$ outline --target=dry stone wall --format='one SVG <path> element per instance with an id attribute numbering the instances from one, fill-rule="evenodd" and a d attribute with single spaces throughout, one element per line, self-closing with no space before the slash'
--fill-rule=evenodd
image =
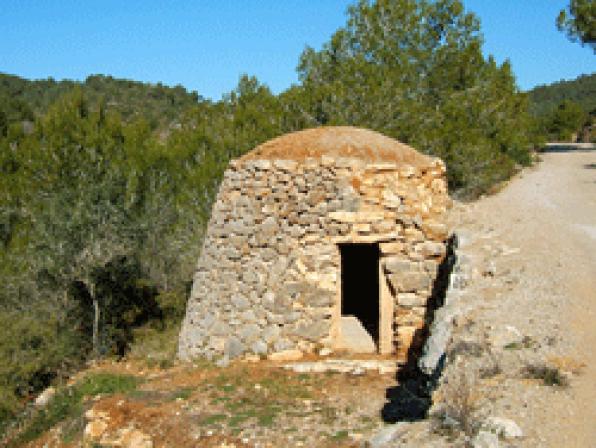
<path id="1" fill-rule="evenodd" d="M 439 159 L 430 159 L 427 166 L 400 165 L 393 163 L 371 163 L 359 158 L 322 157 L 297 160 L 248 159 L 232 162 L 224 176 L 208 227 L 180 337 L 179 354 L 182 359 L 225 357 L 231 359 L 249 354 L 263 356 L 291 349 L 307 352 L 324 347 L 335 349 L 337 342 L 337 324 L 340 311 L 340 243 L 378 243 L 380 251 L 382 275 L 393 302 L 392 344 L 398 359 L 405 360 L 409 348 L 421 340 L 426 322 L 427 308 L 438 266 L 444 256 L 447 233 L 445 215 L 449 200 L 447 196 L 444 165 Z"/>

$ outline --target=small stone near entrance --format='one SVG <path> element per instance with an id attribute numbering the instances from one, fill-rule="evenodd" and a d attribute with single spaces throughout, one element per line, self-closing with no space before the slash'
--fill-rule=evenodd
<path id="1" fill-rule="evenodd" d="M 406 423 L 399 423 L 388 425 L 384 427 L 379 431 L 371 438 L 370 438 L 365 446 L 372 448 L 382 448 L 390 446 L 389 444 L 394 441 L 396 437 L 406 429 Z"/>
<path id="2" fill-rule="evenodd" d="M 301 359 L 304 353 L 299 350 L 295 349 L 289 349 L 291 350 L 286 350 L 278 352 L 272 353 L 267 358 L 272 361 L 281 361 L 279 362 L 295 361 Z"/>
<path id="3" fill-rule="evenodd" d="M 377 372 L 382 375 L 387 374 L 395 374 L 397 369 L 397 365 L 394 361 L 380 360 L 366 360 L 344 359 L 325 359 L 327 360 L 294 362 L 282 365 L 284 369 L 293 371 L 297 373 L 320 373 L 331 372 L 348 374 L 361 375 L 367 372 Z"/>
<path id="4" fill-rule="evenodd" d="M 512 439 L 519 438 L 523 437 L 523 432 L 521 428 L 512 420 L 506 418 L 496 417 L 489 417 L 483 426 L 485 429 L 495 433 L 505 439 Z"/>
<path id="5" fill-rule="evenodd" d="M 491 432 L 481 430 L 474 439 L 472 443 L 473 448 L 499 448 L 499 440 L 497 435 Z"/>
<path id="6" fill-rule="evenodd" d="M 340 347 L 354 353 L 375 353 L 377 349 L 374 341 L 371 335 L 366 330 L 358 319 L 354 316 L 342 316 L 340 324 L 341 326 L 341 338 Z"/>

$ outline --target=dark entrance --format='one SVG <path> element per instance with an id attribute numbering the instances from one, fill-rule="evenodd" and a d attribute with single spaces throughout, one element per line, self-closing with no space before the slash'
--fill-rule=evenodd
<path id="1" fill-rule="evenodd" d="M 341 262 L 341 314 L 345 316 L 349 315 L 354 316 L 361 322 L 363 326 L 372 337 L 378 348 L 379 344 L 380 297 L 379 290 L 379 249 L 377 244 L 340 244 Z"/>

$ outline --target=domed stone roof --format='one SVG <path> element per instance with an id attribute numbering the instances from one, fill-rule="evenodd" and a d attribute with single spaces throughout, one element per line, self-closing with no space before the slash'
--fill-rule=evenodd
<path id="1" fill-rule="evenodd" d="M 318 158 L 325 156 L 336 158 L 340 157 L 361 159 L 373 163 L 391 162 L 399 164 L 407 164 L 415 166 L 431 165 L 434 159 L 420 153 L 413 148 L 396 140 L 374 131 L 348 126 L 330 126 L 326 127 L 313 128 L 286 134 L 263 143 L 242 157 L 240 161 L 254 160 L 258 159 L 281 160 L 286 159 L 299 161 L 308 158 Z"/>

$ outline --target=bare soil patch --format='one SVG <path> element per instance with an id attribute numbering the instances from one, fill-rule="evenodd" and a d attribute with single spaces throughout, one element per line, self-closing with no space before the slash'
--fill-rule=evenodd
<path id="1" fill-rule="evenodd" d="M 133 428 L 148 436 L 156 447 L 245 447 L 311 446 L 324 447 L 345 447 L 360 446 L 360 441 L 383 425 L 379 412 L 384 402 L 387 385 L 392 383 L 392 375 L 381 375 L 370 372 L 356 375 L 328 373 L 314 374 L 299 374 L 287 371 L 269 362 L 253 363 L 234 363 L 224 369 L 208 364 L 193 365 L 181 364 L 165 370 L 149 369 L 144 364 L 128 362 L 99 365 L 84 374 L 107 372 L 138 376 L 142 383 L 134 392 L 105 396 L 89 397 L 86 407 L 107 422 L 107 427 L 95 443 L 109 445 L 126 428 Z M 65 438 L 66 429 L 73 422 L 65 421 L 28 446 L 35 447 L 82 446 L 84 425 L 80 423 L 78 432 L 74 435 L 70 431 L 70 441 Z"/>

